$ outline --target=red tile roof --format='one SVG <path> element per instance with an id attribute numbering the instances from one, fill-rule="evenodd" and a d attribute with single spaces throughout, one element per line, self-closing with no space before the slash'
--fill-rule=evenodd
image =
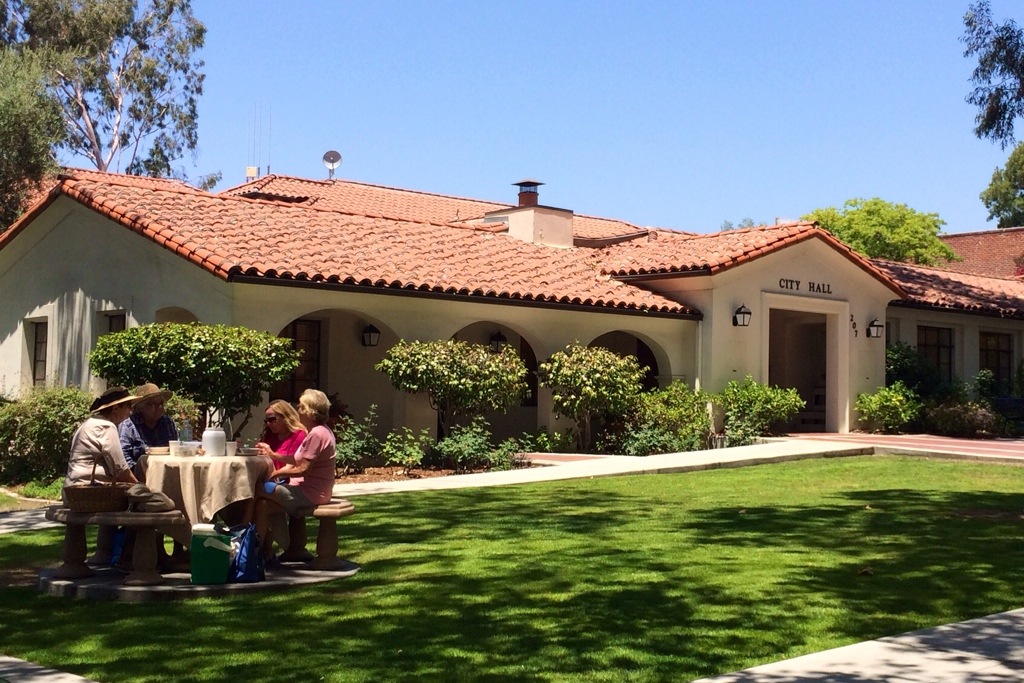
<path id="1" fill-rule="evenodd" d="M 175 181 L 76 170 L 69 173 L 0 238 L 1 250 L 61 194 L 104 215 L 224 279 L 288 280 L 332 286 L 523 302 L 683 317 L 700 317 L 700 312 L 633 284 L 631 280 L 675 274 L 715 274 L 808 239 L 819 239 L 907 300 L 893 303 L 1024 319 L 1024 282 L 879 260 L 867 261 L 812 223 L 802 222 L 700 235 L 652 229 L 645 237 L 595 249 L 556 249 L 516 240 L 488 225 L 426 220 L 439 205 L 452 206 L 448 197 L 437 203 L 427 194 L 424 206 L 407 210 L 421 220 L 357 214 L 353 207 L 333 206 L 342 196 L 325 192 L 291 196 L 322 197 L 324 201 L 289 201 L 280 184 L 274 185 L 276 199 L 240 197 L 235 191 L 214 195 Z M 368 198 L 380 188 L 345 182 L 347 188 L 371 187 Z M 424 194 L 393 190 L 392 198 Z M 479 208 L 490 203 L 454 199 Z M 299 180 L 290 180 L 293 190 L 304 186 Z"/>
<path id="2" fill-rule="evenodd" d="M 902 294 L 899 285 L 889 277 L 881 273 L 867 260 L 812 222 L 793 222 L 778 225 L 726 231 L 705 235 L 694 235 L 666 232 L 652 232 L 647 238 L 605 248 L 602 263 L 602 271 L 618 277 L 688 273 L 714 274 L 756 259 L 790 245 L 810 239 L 822 240 L 863 270 L 898 294 Z"/>
<path id="3" fill-rule="evenodd" d="M 902 306 L 934 308 L 1024 320 L 1024 282 L 1015 279 L 990 277 L 954 272 L 938 268 L 874 259 L 873 264 L 899 282 L 908 296 L 906 300 L 893 302 L 893 305 Z"/>
<path id="4" fill-rule="evenodd" d="M 279 201 L 257 201 L 227 194 L 213 195 L 174 181 L 74 171 L 62 179 L 49 196 L 0 237 L 0 250 L 41 211 L 62 194 L 114 220 L 227 281 L 239 276 L 529 302 L 665 315 L 673 317 L 700 317 L 697 311 L 665 297 L 616 280 L 600 273 L 589 249 L 554 249 L 473 228 L 349 214 Z"/>
<path id="5" fill-rule="evenodd" d="M 941 265 L 944 270 L 998 277 L 1012 277 L 1018 274 L 1017 259 L 1024 259 L 1024 228 L 1018 227 L 995 230 L 944 235 L 940 237 L 962 260 Z"/>
<path id="6" fill-rule="evenodd" d="M 444 224 L 481 219 L 486 213 L 512 208 L 516 205 L 456 197 L 344 180 L 319 181 L 285 176 L 270 175 L 226 190 L 220 194 L 230 196 L 247 196 L 260 199 L 275 199 L 338 212 L 408 221 Z M 573 215 L 573 236 L 583 240 L 599 240 L 646 234 L 647 229 L 623 221 L 582 215 Z"/>

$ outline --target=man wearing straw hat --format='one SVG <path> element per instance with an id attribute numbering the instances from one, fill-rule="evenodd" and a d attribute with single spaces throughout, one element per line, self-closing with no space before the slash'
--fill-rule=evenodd
<path id="1" fill-rule="evenodd" d="M 126 460 L 137 476 L 140 474 L 137 464 L 142 455 L 146 453 L 147 448 L 168 446 L 169 442 L 178 440 L 178 434 L 175 424 L 165 413 L 165 402 L 173 395 L 171 391 L 161 389 L 154 383 L 146 383 L 134 390 L 137 401 L 130 417 L 122 422 L 119 428 L 121 446 Z"/>

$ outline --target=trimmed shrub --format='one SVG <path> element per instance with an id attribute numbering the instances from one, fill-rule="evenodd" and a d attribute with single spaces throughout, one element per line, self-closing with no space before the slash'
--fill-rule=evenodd
<path id="1" fill-rule="evenodd" d="M 638 426 L 629 428 L 622 436 L 616 449 L 623 454 L 633 456 L 645 456 L 657 453 L 668 453 L 686 451 L 695 449 L 687 448 L 685 443 L 674 431 L 653 423 L 646 423 Z"/>
<path id="2" fill-rule="evenodd" d="M 921 403 L 916 394 L 900 380 L 890 386 L 881 388 L 872 394 L 862 393 L 858 396 L 855 406 L 861 421 L 869 431 L 888 433 L 897 433 L 907 424 L 916 419 L 921 410 Z"/>
<path id="3" fill-rule="evenodd" d="M 675 435 L 681 447 L 675 450 L 700 450 L 708 447 L 712 430 L 711 417 L 708 410 L 709 396 L 703 392 L 691 389 L 682 382 L 674 381 L 662 390 L 643 395 L 641 399 L 639 412 L 642 420 L 647 424 L 662 427 Z"/>
<path id="4" fill-rule="evenodd" d="M 939 435 L 964 438 L 975 438 L 981 436 L 994 436 L 1004 432 L 1001 418 L 988 406 L 977 402 L 965 401 L 946 401 L 948 402 L 926 404 L 922 416 L 923 426 L 928 433 Z"/>
<path id="5" fill-rule="evenodd" d="M 755 381 L 748 375 L 743 382 L 730 381 L 716 399 L 724 410 L 725 416 L 725 431 L 729 446 L 738 446 L 752 444 L 758 437 L 772 435 L 775 426 L 788 420 L 804 407 L 806 403 L 794 388 L 784 389 L 765 385 Z"/>
<path id="6" fill-rule="evenodd" d="M 482 418 L 478 417 L 468 425 L 457 425 L 453 427 L 450 434 L 438 442 L 432 449 L 435 456 L 443 462 L 450 463 L 457 472 L 462 472 L 477 468 L 490 468 L 491 455 L 493 450 L 491 443 L 491 436 L 488 423 Z"/>
<path id="7" fill-rule="evenodd" d="M 383 444 L 375 435 L 377 424 L 376 405 L 372 404 L 369 408 L 365 417 L 360 421 L 351 420 L 338 422 L 334 429 L 336 440 L 336 467 L 346 474 L 361 472 L 368 464 L 380 457 Z"/>
<path id="8" fill-rule="evenodd" d="M 279 381 L 289 376 L 299 365 L 299 352 L 292 348 L 292 340 L 242 327 L 197 324 L 158 323 L 149 324 L 101 336 L 89 358 L 93 372 L 113 383 L 131 387 L 151 382 L 194 399 L 204 412 L 220 411 L 222 420 L 243 413 L 245 417 L 228 438 L 236 438 L 252 416 L 251 408 L 263 402 L 265 394 Z"/>
<path id="9" fill-rule="evenodd" d="M 404 474 L 408 475 L 411 470 L 421 464 L 424 454 L 433 442 L 428 430 L 424 429 L 418 436 L 406 426 L 401 429 L 388 434 L 382 446 L 381 453 L 387 466 L 399 466 L 403 468 Z"/>
<path id="10" fill-rule="evenodd" d="M 569 453 L 574 450 L 577 442 L 577 435 L 571 430 L 560 432 L 551 433 L 542 428 L 533 432 L 525 432 L 513 439 L 521 452 L 526 453 L 534 452 L 545 453 Z"/>
<path id="11" fill-rule="evenodd" d="M 88 393 L 76 387 L 33 388 L 22 400 L 0 406 L 0 482 L 7 484 L 18 484 L 32 481 L 49 482 L 65 475 L 69 458 L 71 438 L 80 423 L 88 416 L 93 397 Z"/>

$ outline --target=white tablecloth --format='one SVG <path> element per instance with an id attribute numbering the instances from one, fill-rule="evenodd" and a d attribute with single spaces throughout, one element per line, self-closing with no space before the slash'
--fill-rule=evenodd
<path id="1" fill-rule="evenodd" d="M 182 457 L 166 455 L 145 455 L 140 461 L 146 484 L 151 490 L 160 491 L 169 496 L 192 524 L 211 522 L 217 512 L 231 503 L 254 498 L 256 486 L 273 470 L 270 458 L 259 456 Z"/>

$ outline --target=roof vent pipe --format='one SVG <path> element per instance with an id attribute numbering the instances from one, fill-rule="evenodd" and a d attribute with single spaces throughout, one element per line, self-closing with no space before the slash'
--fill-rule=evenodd
<path id="1" fill-rule="evenodd" d="M 518 200 L 518 207 L 538 206 L 538 186 L 545 184 L 535 180 L 525 179 L 512 184 L 519 187 Z"/>

